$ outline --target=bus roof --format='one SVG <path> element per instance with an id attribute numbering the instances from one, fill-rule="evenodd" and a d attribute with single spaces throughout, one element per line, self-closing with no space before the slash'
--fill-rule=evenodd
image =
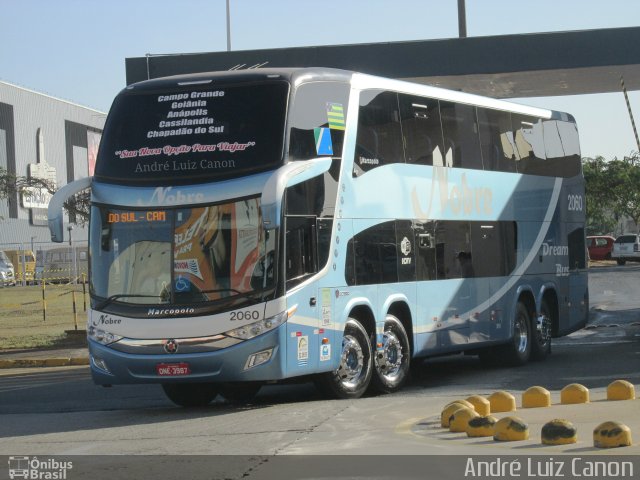
<path id="1" fill-rule="evenodd" d="M 153 90 L 181 86 L 204 84 L 215 81 L 245 83 L 268 80 L 275 80 L 280 79 L 295 84 L 311 81 L 332 81 L 349 83 L 358 90 L 371 89 L 386 89 L 404 93 L 429 97 L 450 101 L 533 116 L 546 119 L 555 119 L 574 122 L 573 116 L 568 113 L 524 105 L 517 103 L 431 86 L 344 70 L 318 67 L 319 68 L 259 68 L 255 69 L 197 73 L 158 78 L 144 81 L 127 86 L 122 92 Z"/>

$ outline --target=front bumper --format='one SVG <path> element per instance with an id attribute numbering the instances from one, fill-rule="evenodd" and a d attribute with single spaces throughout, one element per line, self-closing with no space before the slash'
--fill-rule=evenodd
<path id="1" fill-rule="evenodd" d="M 286 345 L 286 323 L 271 331 L 230 347 L 212 352 L 180 354 L 145 355 L 125 353 L 89 340 L 89 349 L 91 360 L 91 371 L 94 382 L 99 385 L 151 383 L 209 383 L 280 380 L 286 376 L 285 353 L 282 347 Z M 191 373 L 184 376 L 159 376 L 156 371 L 156 366 L 162 363 L 188 363 Z M 249 369 L 244 369 L 250 355 L 273 348 L 272 356 L 267 362 Z M 102 361 L 109 371 L 98 368 Z"/>

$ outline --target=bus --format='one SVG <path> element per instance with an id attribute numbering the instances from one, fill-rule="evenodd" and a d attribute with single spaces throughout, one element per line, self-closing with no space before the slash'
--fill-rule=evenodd
<path id="1" fill-rule="evenodd" d="M 36 264 L 35 277 L 37 282 L 56 283 L 77 283 L 84 282 L 88 274 L 88 248 L 85 244 L 80 246 L 66 247 L 61 247 L 38 251 Z"/>
<path id="2" fill-rule="evenodd" d="M 87 321 L 92 377 L 96 384 L 158 383 L 173 402 L 181 406 L 206 405 L 219 394 L 231 401 L 251 399 L 262 385 L 296 377 L 314 380 L 321 390 L 337 398 L 357 398 L 366 391 L 395 392 L 407 381 L 411 362 L 423 357 L 464 352 L 515 366 L 550 354 L 551 339 L 584 327 L 588 317 L 584 191 L 577 127 L 571 115 L 423 85 L 334 69 L 304 68 L 203 73 L 155 79 L 128 86 L 115 98 L 105 125 L 94 176 L 62 187 L 48 206 L 53 241 L 63 241 L 62 202 L 72 193 L 91 188 L 91 208 L 89 242 L 91 307 Z"/>

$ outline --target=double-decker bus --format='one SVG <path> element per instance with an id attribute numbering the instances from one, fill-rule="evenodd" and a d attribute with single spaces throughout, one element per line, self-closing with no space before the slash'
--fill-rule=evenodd
<path id="1" fill-rule="evenodd" d="M 62 241 L 62 201 L 78 190 L 91 187 L 89 344 L 92 376 L 96 384 L 160 383 L 171 400 L 182 406 L 207 404 L 220 393 L 229 400 L 250 398 L 265 383 L 309 375 L 326 392 L 340 398 L 358 398 L 369 388 L 388 393 L 404 385 L 413 359 L 462 351 L 517 365 L 549 355 L 552 339 L 584 327 L 589 313 L 584 226 L 584 188 L 576 124 L 568 114 L 421 85 L 333 69 L 262 69 L 189 75 L 155 79 L 128 86 L 115 99 L 104 129 L 94 176 L 63 187 L 52 200 L 48 213 L 53 240 Z"/>

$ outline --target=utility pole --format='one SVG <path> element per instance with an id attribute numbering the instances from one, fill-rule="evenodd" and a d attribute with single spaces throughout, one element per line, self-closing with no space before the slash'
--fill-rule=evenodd
<path id="1" fill-rule="evenodd" d="M 231 51 L 231 42 L 230 21 L 230 0 L 226 0 L 226 15 L 227 37 L 227 51 Z"/>
<path id="2" fill-rule="evenodd" d="M 640 141 L 631 108 L 630 103 L 625 85 L 624 80 L 622 75 L 620 81 L 621 85 L 627 106 L 632 126 L 633 131 L 635 136 L 636 143 L 639 153 L 640 151 Z"/>
<path id="3" fill-rule="evenodd" d="M 458 16 L 459 34 L 459 38 L 466 38 L 467 36 L 466 19 L 466 15 L 465 0 L 458 0 Z"/>

